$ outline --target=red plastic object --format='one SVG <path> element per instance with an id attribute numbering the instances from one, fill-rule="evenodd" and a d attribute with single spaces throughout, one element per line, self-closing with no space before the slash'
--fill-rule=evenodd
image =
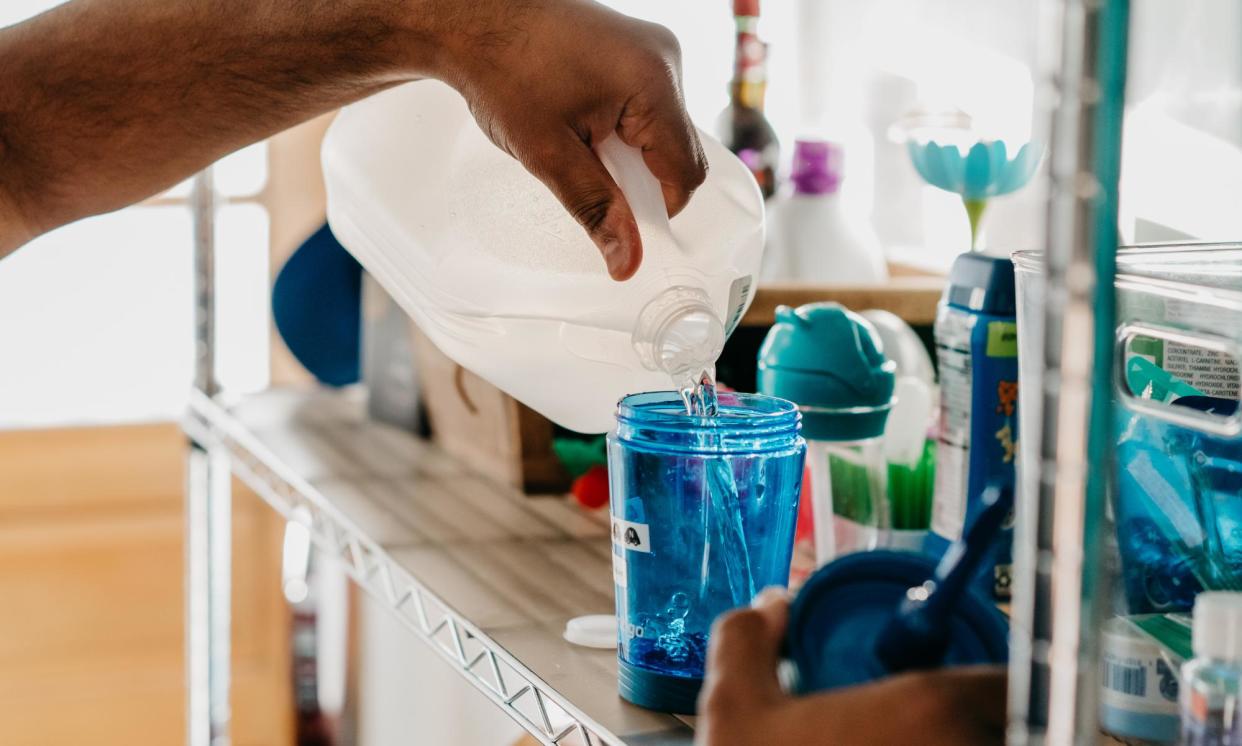
<path id="1" fill-rule="evenodd" d="M 795 534 L 795 543 L 805 540 L 809 541 L 813 540 L 814 532 L 811 486 L 811 478 L 809 465 L 804 470 L 801 488 Z"/>
<path id="2" fill-rule="evenodd" d="M 573 482 L 571 492 L 576 501 L 582 506 L 589 509 L 596 509 L 606 506 L 609 501 L 609 482 L 607 466 L 597 465 L 592 467 Z"/>

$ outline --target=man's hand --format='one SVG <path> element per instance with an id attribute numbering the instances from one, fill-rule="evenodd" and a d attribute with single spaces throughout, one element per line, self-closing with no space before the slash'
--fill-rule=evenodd
<path id="1" fill-rule="evenodd" d="M 719 619 L 712 632 L 706 681 L 699 700 L 696 742 L 702 746 L 760 746 L 794 744 L 801 746 L 869 746 L 916 743 L 928 746 L 966 746 L 1003 743 L 1006 691 L 1005 670 L 992 667 L 960 668 L 900 675 L 869 684 L 798 698 L 785 695 L 778 681 L 776 671 L 788 616 L 788 605 L 783 592 L 766 591 L 756 599 L 755 609 L 736 611 Z"/>
<path id="2" fill-rule="evenodd" d="M 707 166 L 697 134 L 685 110 L 681 84 L 680 48 L 673 34 L 661 26 L 632 19 L 587 0 L 545 0 L 521 3 L 510 0 L 483 0 L 456 22 L 458 30 L 446 36 L 451 50 L 437 75 L 464 93 L 481 128 L 497 144 L 543 181 L 596 242 L 614 279 L 631 277 L 641 261 L 641 247 L 631 208 L 591 148 L 616 132 L 626 144 L 642 149 L 646 163 L 661 184 L 670 217 L 682 209 L 705 177 Z"/>
<path id="3" fill-rule="evenodd" d="M 662 184 L 670 216 L 680 210 L 706 175 L 706 162 L 684 108 L 678 47 L 668 30 L 610 11 L 588 0 L 337 0 L 329 3 L 270 0 L 74 0 L 25 23 L 0 31 L 0 226 L 0 257 L 35 235 L 79 218 L 123 207 L 169 187 L 222 156 L 300 122 L 393 85 L 425 77 L 441 78 L 464 94 L 484 131 L 546 184 L 592 236 L 615 279 L 631 277 L 641 258 L 641 246 L 630 208 L 591 148 L 614 133 L 644 151 L 645 161 Z"/>

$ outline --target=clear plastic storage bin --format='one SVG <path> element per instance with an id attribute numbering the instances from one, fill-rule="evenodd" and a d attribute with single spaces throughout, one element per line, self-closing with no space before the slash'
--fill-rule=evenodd
<path id="1" fill-rule="evenodd" d="M 1101 638 L 1101 722 L 1105 730 L 1124 738 L 1164 744 L 1177 740 L 1178 666 L 1190 656 L 1190 615 L 1196 595 L 1206 590 L 1242 591 L 1242 377 L 1242 244 L 1168 244 L 1126 248 L 1118 250 L 1116 355 L 1115 476 L 1109 507 L 1109 546 L 1097 582 L 1111 582 L 1113 618 L 1106 623 Z M 1013 256 L 1017 271 L 1021 427 L 1033 427 L 1040 417 L 1039 387 L 1026 384 L 1041 375 L 1040 329 L 1045 301 L 1040 253 L 1020 251 Z M 1038 443 L 1026 438 L 1020 445 L 1019 500 L 1035 500 L 1039 478 L 1026 466 L 1038 457 Z"/>

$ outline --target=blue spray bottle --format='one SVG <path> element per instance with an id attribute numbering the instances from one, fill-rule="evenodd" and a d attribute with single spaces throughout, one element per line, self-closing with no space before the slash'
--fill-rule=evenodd
<path id="1" fill-rule="evenodd" d="M 939 557 L 970 526 L 983 507 L 981 497 L 988 486 L 1013 489 L 1018 438 L 1018 356 L 1014 271 L 1011 259 L 969 252 L 955 259 L 933 328 L 940 375 L 941 405 L 931 526 L 925 547 L 929 554 Z M 976 581 L 997 601 L 1010 598 L 1012 543 L 1012 514 L 988 561 L 983 563 Z"/>

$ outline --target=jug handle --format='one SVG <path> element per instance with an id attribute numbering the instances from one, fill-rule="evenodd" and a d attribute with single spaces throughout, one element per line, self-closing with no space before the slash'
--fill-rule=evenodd
<path id="1" fill-rule="evenodd" d="M 625 144 L 615 133 L 596 146 L 596 153 L 625 196 L 636 219 L 640 233 L 645 243 L 652 239 L 665 239 L 674 244 L 661 185 L 645 164 L 641 149 Z"/>

